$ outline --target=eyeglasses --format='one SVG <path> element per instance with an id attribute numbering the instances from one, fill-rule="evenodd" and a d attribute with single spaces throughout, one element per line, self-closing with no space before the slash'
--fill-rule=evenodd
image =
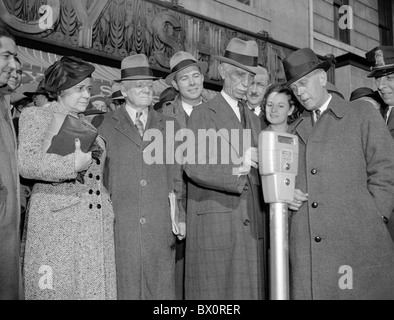
<path id="1" fill-rule="evenodd" d="M 92 88 L 93 87 L 89 86 L 82 85 L 80 86 L 75 86 L 69 89 L 79 93 L 84 93 L 82 92 L 86 91 L 90 94 L 91 94 Z"/>

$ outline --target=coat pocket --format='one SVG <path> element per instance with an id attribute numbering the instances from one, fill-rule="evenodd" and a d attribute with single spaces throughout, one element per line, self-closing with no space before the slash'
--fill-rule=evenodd
<path id="1" fill-rule="evenodd" d="M 80 203 L 82 199 L 77 195 L 69 196 L 71 195 L 67 196 L 63 196 L 56 198 L 56 201 L 53 201 L 50 206 L 51 211 L 54 213 L 56 213 L 64 209 L 67 209 Z"/>
<path id="2" fill-rule="evenodd" d="M 201 207 L 197 216 L 197 220 L 198 236 L 197 240 L 200 248 L 206 250 L 224 250 L 232 247 L 234 243 L 234 216 L 231 209 L 215 201 L 208 201 Z"/>

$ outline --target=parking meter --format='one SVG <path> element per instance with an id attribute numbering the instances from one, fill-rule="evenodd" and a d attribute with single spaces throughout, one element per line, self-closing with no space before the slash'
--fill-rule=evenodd
<path id="1" fill-rule="evenodd" d="M 262 186 L 264 201 L 270 204 L 270 248 L 269 252 L 270 270 L 270 300 L 289 300 L 289 268 L 288 235 L 288 208 L 287 201 L 292 201 L 294 197 L 295 179 L 298 172 L 298 137 L 292 134 L 282 133 L 271 131 L 262 131 L 259 137 L 259 169 L 262 180 Z"/>
<path id="2" fill-rule="evenodd" d="M 262 186 L 265 203 L 279 203 L 293 200 L 294 195 L 295 179 L 298 172 L 298 137 L 291 134 L 268 131 L 264 131 L 260 134 L 259 141 L 259 166 L 260 174 L 262 177 Z"/>

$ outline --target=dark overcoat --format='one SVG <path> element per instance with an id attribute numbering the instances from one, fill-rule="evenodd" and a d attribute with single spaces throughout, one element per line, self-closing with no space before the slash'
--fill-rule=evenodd
<path id="1" fill-rule="evenodd" d="M 260 179 L 257 169 L 252 169 L 249 175 L 238 176 L 236 169 L 241 165 L 240 159 L 244 154 L 246 147 L 243 143 L 242 134 L 242 127 L 234 112 L 220 93 L 216 97 L 194 109 L 188 123 L 188 127 L 194 134 L 196 141 L 195 149 L 196 155 L 194 163 L 188 162 L 184 167 L 189 178 L 188 189 L 187 217 L 186 266 L 186 299 L 213 299 L 217 300 L 246 299 L 262 299 L 264 294 L 263 266 L 265 262 L 263 253 L 265 230 L 262 208 L 262 199 Z M 245 107 L 248 126 L 251 130 L 251 146 L 256 146 L 261 129 L 259 119 Z M 199 143 L 201 131 L 205 129 L 217 133 L 218 139 L 217 148 L 212 144 L 205 150 Z M 231 131 L 240 133 L 240 139 L 231 139 Z"/>
<path id="2" fill-rule="evenodd" d="M 23 293 L 21 283 L 19 259 L 20 239 L 20 215 L 19 176 L 17 162 L 17 148 L 15 134 L 12 124 L 9 106 L 6 102 L 3 95 L 0 93 L 0 300 L 18 299 L 23 298 Z"/>
<path id="3" fill-rule="evenodd" d="M 292 299 L 394 299 L 394 244 L 388 232 L 385 222 L 392 212 L 394 201 L 394 143 L 379 112 L 363 101 L 347 102 L 334 94 L 327 111 L 322 114 L 316 125 L 312 127 L 311 112 L 304 112 L 303 116 L 293 124 L 291 132 L 298 136 L 300 149 L 299 158 L 299 173 L 296 180 L 296 188 L 309 194 L 309 200 L 303 204 L 299 211 L 292 214 L 290 224 L 290 291 Z"/>
<path id="4" fill-rule="evenodd" d="M 96 116 L 93 123 L 97 126 L 100 133 L 107 141 L 107 154 L 106 183 L 112 198 L 115 216 L 115 246 L 117 273 L 118 299 L 128 300 L 149 299 L 175 299 L 174 269 L 175 259 L 175 238 L 172 230 L 169 201 L 169 192 L 174 189 L 173 178 L 176 170 L 180 173 L 181 166 L 176 164 L 166 164 L 168 152 L 175 149 L 174 138 L 166 129 L 173 127 L 175 132 L 180 129 L 176 120 L 150 109 L 144 137 L 148 141 L 143 141 L 124 106 L 111 113 L 105 115 L 103 120 Z M 157 156 L 160 163 L 149 163 L 152 155 Z"/>

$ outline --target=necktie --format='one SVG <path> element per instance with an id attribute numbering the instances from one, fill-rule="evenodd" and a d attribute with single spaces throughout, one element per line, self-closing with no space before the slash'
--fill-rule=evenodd
<path id="1" fill-rule="evenodd" d="M 245 112 L 244 108 L 245 108 L 244 104 L 240 101 L 238 103 L 239 110 L 240 112 L 241 124 L 244 129 L 246 129 L 246 123 Z"/>
<path id="2" fill-rule="evenodd" d="M 318 120 L 319 119 L 321 115 L 321 111 L 319 109 L 314 111 L 313 112 L 314 116 L 312 117 L 313 121 L 313 125 L 315 125 Z"/>
<path id="3" fill-rule="evenodd" d="M 136 126 L 141 137 L 143 136 L 144 132 L 144 126 L 141 120 L 140 121 L 141 114 L 142 116 L 142 111 L 138 111 L 136 114 L 135 125 Z"/>

